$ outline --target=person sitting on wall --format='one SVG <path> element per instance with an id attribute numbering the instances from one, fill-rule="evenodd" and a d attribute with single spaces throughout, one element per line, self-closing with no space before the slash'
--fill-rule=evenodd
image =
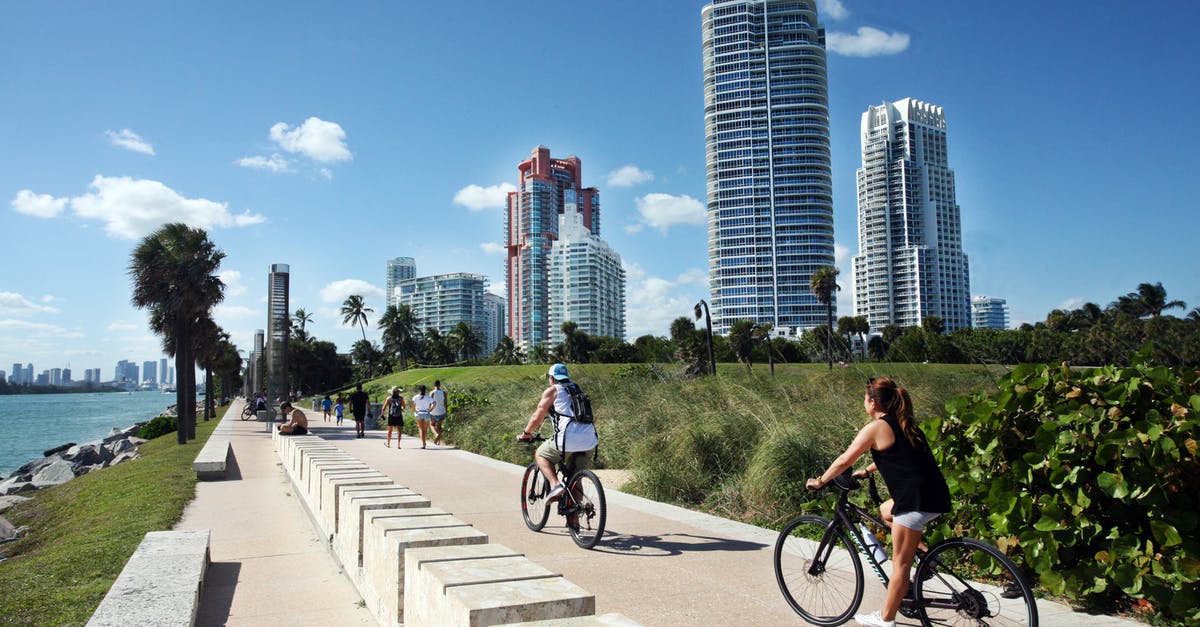
<path id="1" fill-rule="evenodd" d="M 281 435 L 304 435 L 308 433 L 308 422 L 306 416 L 302 410 L 292 407 L 291 403 L 285 401 L 280 406 L 280 411 L 285 422 L 277 427 Z"/>

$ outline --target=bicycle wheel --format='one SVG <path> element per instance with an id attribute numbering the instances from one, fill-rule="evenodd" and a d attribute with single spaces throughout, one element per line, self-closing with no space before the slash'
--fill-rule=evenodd
<path id="1" fill-rule="evenodd" d="M 606 521 L 606 500 L 601 482 L 595 474 L 587 469 L 574 473 L 569 482 L 570 490 L 566 491 L 563 498 L 568 499 L 566 503 L 567 526 L 573 539 L 578 546 L 587 549 L 593 548 L 602 538 Z"/>
<path id="2" fill-rule="evenodd" d="M 251 406 L 247 406 L 242 412 L 240 418 L 244 421 L 248 420 L 251 415 L 253 415 L 253 411 Z"/>
<path id="3" fill-rule="evenodd" d="M 842 529 L 830 529 L 831 521 L 818 516 L 800 516 L 787 524 L 779 534 L 774 551 L 774 569 L 780 590 L 792 609 L 809 622 L 818 625 L 840 625 L 851 617 L 861 605 L 864 588 L 862 565 L 858 554 Z M 832 532 L 823 544 L 827 531 Z"/>
<path id="4" fill-rule="evenodd" d="M 522 480 L 521 491 L 521 507 L 524 520 L 527 526 L 534 531 L 540 531 L 546 523 L 549 513 L 549 507 L 545 497 L 549 490 L 549 484 L 535 463 L 531 463 L 527 466 Z"/>
<path id="5" fill-rule="evenodd" d="M 990 544 L 970 538 L 954 538 L 933 546 L 917 567 L 913 594 L 918 606 L 924 610 L 923 625 L 1005 625 L 1035 627 L 1038 623 L 1038 614 L 1031 586 L 1012 560 Z"/>

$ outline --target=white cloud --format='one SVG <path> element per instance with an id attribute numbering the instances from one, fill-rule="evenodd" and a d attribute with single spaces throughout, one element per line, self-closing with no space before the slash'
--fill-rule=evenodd
<path id="1" fill-rule="evenodd" d="M 384 297 L 384 290 L 362 280 L 356 279 L 345 279 L 327 284 L 320 292 L 322 302 L 340 304 L 344 302 L 346 298 L 353 294 L 357 294 L 366 299 Z"/>
<path id="2" fill-rule="evenodd" d="M 5 291 L 0 293 L 0 315 L 30 316 L 40 314 L 57 314 L 61 311 L 54 307 L 44 305 L 40 305 L 31 301 L 19 293 Z"/>
<path id="3" fill-rule="evenodd" d="M 214 317 L 220 321 L 231 320 L 237 320 L 259 316 L 265 320 L 267 318 L 265 309 L 254 309 L 246 306 L 223 304 L 218 304 L 213 309 Z"/>
<path id="4" fill-rule="evenodd" d="M 68 198 L 55 198 L 49 195 L 36 194 L 29 190 L 20 190 L 10 204 L 16 212 L 42 218 L 51 218 L 56 216 L 64 210 L 69 200 Z"/>
<path id="5" fill-rule="evenodd" d="M 79 330 L 70 330 L 61 326 L 43 323 L 9 319 L 10 320 L 0 320 L 0 333 L 11 333 L 40 338 L 51 338 L 55 339 L 72 338 L 80 338 L 85 335 Z"/>
<path id="6" fill-rule="evenodd" d="M 625 232 L 630 234 L 634 234 L 638 233 L 643 230 L 645 225 L 640 223 L 633 224 L 629 224 L 622 227 Z"/>
<path id="7" fill-rule="evenodd" d="M 1071 297 L 1064 301 L 1055 308 L 1058 309 L 1069 312 L 1080 308 L 1088 301 L 1081 297 Z"/>
<path id="8" fill-rule="evenodd" d="M 817 0 L 818 8 L 818 15 L 835 21 L 847 18 L 850 14 L 843 4 L 841 0 Z"/>
<path id="9" fill-rule="evenodd" d="M 232 297 L 241 295 L 247 291 L 247 286 L 242 281 L 242 275 L 240 271 L 232 270 L 227 270 L 218 274 L 218 278 L 224 283 L 225 287 L 224 293 L 226 297 Z"/>
<path id="10" fill-rule="evenodd" d="M 631 187 L 638 184 L 649 182 L 654 180 L 654 175 L 652 172 L 639 169 L 636 165 L 628 164 L 608 174 L 607 179 L 608 186 L 613 187 Z"/>
<path id="11" fill-rule="evenodd" d="M 891 55 L 901 53 L 908 48 L 911 38 L 907 33 L 889 33 L 866 25 L 857 29 L 855 34 L 832 32 L 828 33 L 826 40 L 828 49 L 832 52 L 846 56 L 857 57 L 867 57 Z"/>
<path id="12" fill-rule="evenodd" d="M 163 224 L 171 222 L 182 222 L 193 227 L 204 228 L 246 226 L 266 222 L 265 217 L 247 212 L 236 216 L 229 213 L 227 204 L 203 199 L 191 199 L 183 197 L 159 181 L 97 175 L 89 186 L 96 191 L 70 199 L 70 205 L 78 216 L 105 221 L 108 234 L 125 239 L 135 239 L 150 233 Z"/>
<path id="13" fill-rule="evenodd" d="M 299 126 L 293 129 L 283 122 L 276 123 L 269 131 L 270 138 L 288 153 L 298 153 L 319 162 L 326 163 L 352 160 L 353 156 L 345 143 L 346 133 L 339 124 L 322 120 L 316 117 L 310 117 Z"/>
<path id="14" fill-rule="evenodd" d="M 851 258 L 850 249 L 845 246 L 835 242 L 834 246 L 835 266 L 842 267 L 848 266 Z M 843 276 L 846 276 L 845 272 L 843 272 Z"/>
<path id="15" fill-rule="evenodd" d="M 707 279 L 703 271 L 696 269 L 690 270 L 671 280 L 648 275 L 637 263 L 625 262 L 627 289 L 627 337 L 632 339 L 648 334 L 659 336 L 668 336 L 671 322 L 682 315 L 692 318 L 695 304 L 702 298 L 708 298 Z"/>
<path id="16" fill-rule="evenodd" d="M 273 153 L 270 157 L 260 156 L 245 157 L 233 162 L 242 167 L 254 169 L 265 170 L 276 173 L 284 173 L 291 172 L 292 170 L 290 161 L 278 153 Z"/>
<path id="17" fill-rule="evenodd" d="M 703 225 L 706 221 L 706 214 L 704 205 L 699 201 L 687 195 L 677 196 L 661 193 L 652 193 L 636 199 L 635 203 L 644 223 L 665 233 L 671 226 L 682 224 L 695 225 Z"/>
<path id="18" fill-rule="evenodd" d="M 506 247 L 500 243 L 494 242 L 485 242 L 480 245 L 480 247 L 485 253 L 490 254 L 501 255 L 505 253 Z"/>
<path id="19" fill-rule="evenodd" d="M 492 281 L 486 291 L 498 296 L 505 297 L 507 293 L 506 285 L 503 280 L 499 281 Z"/>
<path id="20" fill-rule="evenodd" d="M 119 131 L 106 130 L 105 134 L 113 145 L 124 149 L 149 155 L 156 155 L 153 146 L 147 141 L 130 129 L 126 128 Z"/>
<path id="21" fill-rule="evenodd" d="M 454 204 L 466 207 L 473 211 L 479 211 L 487 209 L 497 209 L 506 207 L 506 201 L 508 193 L 517 191 L 516 186 L 510 183 L 501 183 L 501 184 L 484 187 L 473 184 L 467 186 L 457 191 L 453 199 Z"/>

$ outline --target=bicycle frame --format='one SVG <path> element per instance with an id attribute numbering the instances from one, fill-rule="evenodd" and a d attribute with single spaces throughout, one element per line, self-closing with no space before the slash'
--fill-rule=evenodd
<path id="1" fill-rule="evenodd" d="M 868 564 L 885 587 L 889 585 L 890 579 L 884 571 L 880 562 L 876 560 L 855 523 L 865 519 L 888 531 L 890 538 L 890 527 L 874 514 L 856 504 L 849 501 L 850 489 L 843 488 L 833 511 L 833 518 L 828 526 L 819 546 L 818 554 L 821 558 L 820 564 L 827 560 L 836 543 L 832 541 L 834 534 L 844 530 L 853 539 L 858 553 L 866 558 Z M 869 488 L 872 499 L 877 505 L 881 503 L 873 477 L 869 477 Z M 815 562 L 811 568 L 815 569 L 819 565 Z M 918 549 L 918 559 L 923 552 Z"/>

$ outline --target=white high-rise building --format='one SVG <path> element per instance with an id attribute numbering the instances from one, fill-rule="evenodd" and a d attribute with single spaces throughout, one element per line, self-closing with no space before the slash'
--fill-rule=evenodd
<path id="1" fill-rule="evenodd" d="M 386 289 L 385 298 L 387 307 L 396 304 L 396 291 L 401 281 L 416 278 L 416 268 L 415 259 L 411 257 L 398 257 L 387 261 Z"/>
<path id="2" fill-rule="evenodd" d="M 486 332 L 487 340 L 486 354 L 494 352 L 501 339 L 508 333 L 505 324 L 507 320 L 507 298 L 490 292 L 484 292 L 484 304 L 488 321 L 488 327 Z"/>
<path id="3" fill-rule="evenodd" d="M 941 316 L 946 332 L 971 326 L 968 257 L 963 251 L 959 206 L 956 201 L 954 172 L 949 168 L 947 152 L 947 126 L 942 107 L 909 98 L 870 107 L 861 117 L 862 166 L 857 172 L 858 220 L 858 253 L 853 260 L 855 316 L 866 316 L 874 332 L 887 325 L 918 326 L 929 316 Z"/>
<path id="4" fill-rule="evenodd" d="M 482 342 L 479 348 L 478 357 L 482 358 L 490 355 L 494 346 L 488 347 L 488 315 L 484 295 L 488 286 L 488 278 L 484 275 L 458 272 L 410 279 L 401 281 L 396 290 L 397 297 L 396 306 L 408 305 L 419 320 L 419 330 L 423 332 L 427 329 L 435 328 L 446 336 L 459 322 L 466 322 L 479 334 Z"/>
<path id="5" fill-rule="evenodd" d="M 825 30 L 818 20 L 816 0 L 716 0 L 702 9 L 702 47 L 707 185 L 706 201 L 712 321 L 715 332 L 726 333 L 740 319 L 773 324 L 776 330 L 790 334 L 826 323 L 826 307 L 818 302 L 809 285 L 815 271 L 835 264 Z"/>
<path id="6" fill-rule="evenodd" d="M 990 328 L 1003 330 L 1009 328 L 1009 311 L 1005 299 L 996 298 L 983 295 L 973 296 L 971 303 L 972 311 L 972 327 L 978 329 Z"/>
<path id="7" fill-rule="evenodd" d="M 579 330 L 595 336 L 607 336 L 624 340 L 625 330 L 625 274 L 620 257 L 607 243 L 585 226 L 582 214 L 569 208 L 559 216 L 558 238 L 551 246 L 548 271 L 549 329 L 549 341 L 552 346 L 562 342 L 564 338 L 561 328 L 564 322 L 574 322 Z"/>

